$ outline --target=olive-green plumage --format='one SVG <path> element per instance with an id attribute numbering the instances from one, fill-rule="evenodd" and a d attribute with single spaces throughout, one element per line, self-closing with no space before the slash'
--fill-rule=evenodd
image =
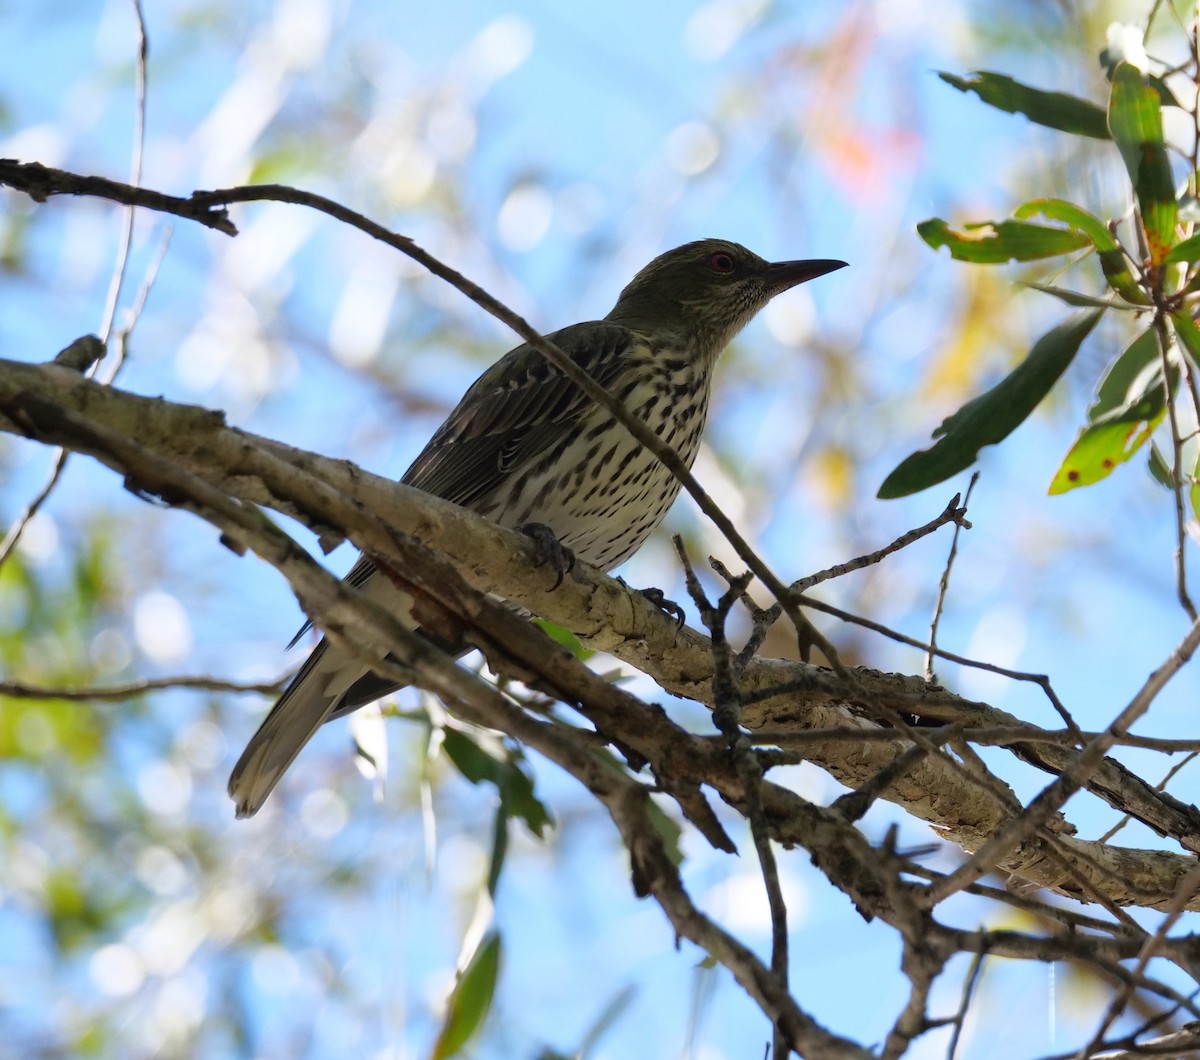
<path id="1" fill-rule="evenodd" d="M 608 571 L 630 556 L 658 526 L 679 491 L 679 482 L 606 411 L 591 402 L 538 352 L 522 344 L 481 374 L 405 474 L 404 482 L 461 505 L 509 528 L 542 523 L 577 557 Z M 777 293 L 845 265 L 833 259 L 769 263 L 736 243 L 710 239 L 683 245 L 656 258 L 633 278 L 605 319 L 573 325 L 546 336 L 677 451 L 684 464 L 692 465 L 705 424 L 712 371 L 717 357 L 742 327 Z M 348 712 L 396 688 L 322 638 L 250 742 L 230 777 L 229 791 L 240 817 L 255 813 L 304 744 L 324 721 Z M 377 577 L 369 560 L 361 557 L 346 580 L 401 616 L 410 603 L 388 578 Z M 381 659 L 388 646 L 375 646 Z"/>

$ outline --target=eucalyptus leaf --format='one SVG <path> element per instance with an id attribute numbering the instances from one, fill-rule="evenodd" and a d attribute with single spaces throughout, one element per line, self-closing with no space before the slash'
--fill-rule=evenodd
<path id="1" fill-rule="evenodd" d="M 985 393 L 973 399 L 944 421 L 934 433 L 935 443 L 931 448 L 911 454 L 886 478 L 877 495 L 883 500 L 911 494 L 943 481 L 974 463 L 982 447 L 1002 440 L 1031 413 L 1061 375 L 1103 313 L 1101 309 L 1090 309 L 1075 314 L 1040 338 L 1025 359 L 1002 381 Z"/>
<path id="2" fill-rule="evenodd" d="M 1109 127 L 1118 147 L 1133 185 L 1152 263 L 1161 264 L 1174 244 L 1178 209 L 1168 154 L 1164 143 L 1160 96 L 1137 68 L 1123 61 L 1114 69 L 1108 117 Z"/>
<path id="3" fill-rule="evenodd" d="M 976 71 L 967 78 L 939 71 L 939 78 L 963 92 L 975 92 L 985 103 L 1009 113 L 1021 113 L 1035 123 L 1058 130 L 1099 139 L 1108 139 L 1110 135 L 1103 108 L 1089 101 L 1061 92 L 1040 90 L 1024 84 L 1006 75 L 993 72 Z"/>
<path id="4" fill-rule="evenodd" d="M 1016 221 L 984 222 L 964 225 L 962 230 L 952 229 L 944 219 L 933 218 L 917 224 L 917 232 L 934 250 L 946 245 L 955 259 L 982 264 L 998 264 L 1012 260 L 1025 261 L 1058 256 L 1077 250 L 1090 244 L 1088 238 L 1080 233 L 1066 229 Z"/>

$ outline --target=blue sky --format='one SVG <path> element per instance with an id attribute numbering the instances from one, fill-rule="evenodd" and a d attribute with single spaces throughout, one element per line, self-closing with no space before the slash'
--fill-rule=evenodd
<path id="1" fill-rule="evenodd" d="M 1040 295 L 998 288 L 1012 306 L 977 343 L 958 389 L 929 382 L 974 289 L 961 266 L 921 245 L 913 226 L 934 214 L 957 221 L 1004 216 L 1037 175 L 1048 194 L 1085 193 L 1055 186 L 1055 138 L 948 88 L 934 71 L 995 67 L 1052 87 L 1085 91 L 1075 67 L 990 31 L 986 5 L 901 3 L 430 4 L 300 0 L 222 6 L 147 2 L 151 55 L 145 183 L 169 191 L 273 178 L 323 191 L 409 233 L 547 329 L 603 314 L 635 269 L 664 248 L 708 234 L 739 239 L 768 257 L 844 257 L 853 267 L 805 288 L 748 329 L 722 373 L 701 480 L 733 508 L 776 569 L 792 578 L 880 545 L 940 511 L 961 480 L 899 503 L 873 499 L 881 478 L 967 396 L 995 380 L 1063 308 Z M 347 762 L 342 725 L 322 732 L 270 814 L 234 825 L 222 779 L 266 704 L 227 700 L 216 717 L 182 692 L 154 704 L 151 737 L 129 737 L 126 762 L 150 790 L 177 792 L 172 827 L 217 829 L 219 855 L 253 893 L 284 896 L 286 945 L 207 936 L 188 957 L 147 965 L 149 924 L 177 944 L 214 895 L 171 893 L 111 943 L 136 956 L 149 993 L 117 996 L 135 1045 L 165 1011 L 210 1013 L 231 1002 L 210 985 L 231 968 L 265 1056 L 291 1042 L 298 1003 L 317 1014 L 308 1055 L 421 1056 L 473 902 L 490 826 L 490 793 L 442 782 L 438 867 L 427 872 L 428 839 L 415 812 L 411 726 L 392 723 L 392 781 L 378 805 Z M 513 340 L 476 308 L 328 220 L 287 207 L 239 207 L 237 241 L 178 223 L 121 383 L 136 391 L 225 408 L 234 424 L 398 475 L 474 376 Z M 1044 489 L 1079 425 L 1098 366 L 1128 339 L 1101 328 L 1050 410 L 985 457 L 941 638 L 952 649 L 1051 675 L 1085 727 L 1112 717 L 1185 628 L 1173 596 L 1168 499 L 1134 466 L 1097 487 L 1050 499 Z M 568 1048 L 627 983 L 637 994 L 596 1055 L 756 1056 L 767 1030 L 737 989 L 674 943 L 661 913 L 633 897 L 610 828 L 560 774 L 535 761 L 540 790 L 563 823 L 547 846 L 519 837 L 497 905 L 508 948 L 498 1016 L 480 1056 L 532 1055 L 537 1041 Z M 77 512 L 103 506 L 122 532 L 124 612 L 111 635 L 136 673 L 215 671 L 236 678 L 273 678 L 298 660 L 281 652 L 301 618 L 287 587 L 265 565 L 232 556 L 190 516 L 155 511 L 125 495 L 114 477 L 76 461 L 37 533 L 70 551 L 86 534 Z M 129 170 L 134 36 L 127 3 L 60 3 L 0 10 L 2 154 L 123 178 Z M 7 278 L 0 299 L 0 347 L 9 358 L 40 361 L 99 322 L 122 218 L 103 204 L 54 202 L 37 208 L 24 275 Z M 904 995 L 891 931 L 865 922 L 796 854 L 789 858 L 796 996 L 830 1027 L 866 1041 L 885 1032 Z M 1005 968 L 984 979 L 984 1003 L 968 1056 L 989 1057 L 988 1036 L 1004 1031 L 1006 1056 L 1065 1048 L 1072 1023 L 1044 968 Z M 948 542 L 940 537 L 828 594 L 921 637 Z M 0 926 L 16 943 L 0 961 L 0 986 L 11 998 L 25 977 L 96 1002 L 96 960 L 60 969 L 34 921 L 0 890 Z M 751 866 L 690 845 L 686 873 L 698 896 L 735 926 L 763 921 Z M 946 684 L 1043 724 L 1055 722 L 1034 690 L 944 667 Z M 46 453 L 5 441 L 0 517 L 9 520 L 43 480 Z M 1186 671 L 1157 704 L 1143 731 L 1179 735 L 1194 715 L 1196 677 Z M 628 580 L 680 591 L 666 544 L 657 541 L 626 568 Z M 918 673 L 915 652 L 853 637 L 866 665 Z M 130 276 L 135 288 L 162 234 L 158 218 L 140 218 Z M 881 807 L 863 825 L 874 836 L 899 819 L 905 844 L 928 841 L 928 829 Z M 669 520 L 701 548 L 717 548 L 685 500 Z M 351 888 L 308 859 L 321 844 L 334 862 L 371 878 Z M 834 784 L 807 767 L 793 781 L 814 798 L 833 798 Z M 1070 811 L 1091 836 L 1112 818 L 1083 799 Z M 50 999 L 24 1000 L 22 1020 L 50 1025 L 59 1015 Z M 687 1030 L 696 989 L 706 999 L 691 1053 Z M 857 461 L 840 501 L 835 456 Z M 1045 779 L 1024 774 L 1013 781 L 1027 798 Z M 955 911 L 973 925 L 984 910 L 964 901 Z M 345 548 L 329 559 L 341 571 L 353 560 Z M 941 1038 L 913 1055 L 945 1055 Z M 331 979 L 350 999 L 325 1000 Z M 701 727 L 703 713 L 668 704 Z M 1186 772 L 1173 792 L 1193 800 Z"/>

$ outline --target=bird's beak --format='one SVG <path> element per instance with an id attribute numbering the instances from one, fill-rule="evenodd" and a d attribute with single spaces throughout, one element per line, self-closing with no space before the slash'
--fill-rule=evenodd
<path id="1" fill-rule="evenodd" d="M 837 270 L 847 266 L 846 262 L 834 259 L 813 259 L 770 263 L 765 270 L 766 285 L 773 296 L 795 286 Z"/>

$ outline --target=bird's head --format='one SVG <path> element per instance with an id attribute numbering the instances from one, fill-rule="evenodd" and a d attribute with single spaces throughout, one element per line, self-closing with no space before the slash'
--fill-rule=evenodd
<path id="1" fill-rule="evenodd" d="M 845 262 L 828 259 L 769 262 L 736 243 L 714 238 L 686 244 L 660 255 L 643 268 L 625 288 L 606 319 L 643 333 L 668 335 L 701 354 L 715 357 L 772 297 L 792 287 L 845 266 Z"/>

